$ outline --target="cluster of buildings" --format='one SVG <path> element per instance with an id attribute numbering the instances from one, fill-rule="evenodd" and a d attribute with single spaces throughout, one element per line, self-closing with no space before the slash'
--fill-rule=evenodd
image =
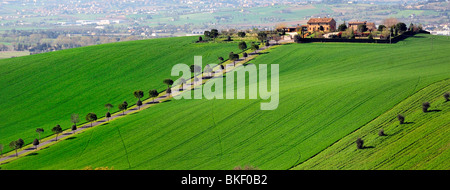
<path id="1" fill-rule="evenodd" d="M 444 24 L 439 24 L 431 25 L 431 24 L 423 26 L 423 29 L 430 32 L 433 35 L 443 35 L 450 36 L 450 24 L 448 23 Z"/>
<path id="2" fill-rule="evenodd" d="M 306 25 L 297 25 L 297 27 L 289 27 L 283 28 L 284 31 L 288 33 L 294 33 L 303 31 L 306 32 L 310 32 L 312 33 L 316 31 L 330 32 L 334 32 L 337 31 L 337 27 L 336 22 L 333 18 L 329 18 L 325 17 L 323 18 L 310 18 L 307 23 Z M 372 31 L 376 30 L 376 26 L 375 23 L 371 22 L 363 21 L 353 21 L 347 23 L 347 28 L 351 28 L 352 30 L 356 31 L 359 25 L 366 25 L 367 31 Z"/>

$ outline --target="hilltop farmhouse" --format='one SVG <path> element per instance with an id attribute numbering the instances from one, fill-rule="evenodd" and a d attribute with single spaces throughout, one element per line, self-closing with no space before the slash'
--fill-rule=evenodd
<path id="1" fill-rule="evenodd" d="M 376 28 L 375 23 L 371 22 L 363 21 L 352 21 L 354 22 L 349 22 L 348 24 L 348 28 L 350 28 L 354 31 L 356 31 L 359 25 L 366 25 L 366 27 L 368 31 L 372 31 L 376 30 Z"/>
<path id="2" fill-rule="evenodd" d="M 307 22 L 307 26 L 308 32 L 312 32 L 322 30 L 320 31 L 328 32 L 335 31 L 336 29 L 336 21 L 332 18 L 328 18 L 324 17 L 326 18 L 312 18 Z"/>

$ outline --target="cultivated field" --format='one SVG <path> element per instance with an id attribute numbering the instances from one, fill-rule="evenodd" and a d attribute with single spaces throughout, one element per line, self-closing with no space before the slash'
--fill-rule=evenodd
<path id="1" fill-rule="evenodd" d="M 428 170 L 432 169 L 445 170 L 450 169 L 450 163 L 448 160 L 450 156 L 449 146 L 450 144 L 450 130 L 449 126 L 450 122 L 450 101 L 446 102 L 443 96 L 443 90 L 450 90 L 450 79 L 433 84 L 423 89 L 400 103 L 390 110 L 353 133 L 338 141 L 337 143 L 323 151 L 311 159 L 301 164 L 293 169 L 313 169 L 317 170 L 324 169 L 339 169 L 362 170 L 373 169 L 390 170 L 394 169 L 403 170 Z M 364 140 L 364 149 L 357 150 L 355 142 L 358 137 Z M 428 102 L 432 105 L 427 113 L 422 112 L 421 106 L 423 102 Z M 400 124 L 396 118 L 399 113 L 405 117 L 404 124 Z M 382 128 L 386 136 L 377 135 Z"/>
<path id="2" fill-rule="evenodd" d="M 166 86 L 162 80 L 170 77 L 170 72 L 173 65 L 180 63 L 193 64 L 195 55 L 203 56 L 204 63 L 218 63 L 218 56 L 226 57 L 230 51 L 240 52 L 236 43 L 222 44 L 214 44 L 210 43 L 198 44 L 191 43 L 198 37 L 183 37 L 179 38 L 158 39 L 107 44 L 14 58 L 0 60 L 0 104 L 3 108 L 0 112 L 2 116 L 0 123 L 0 144 L 4 145 L 4 152 L 10 150 L 8 143 L 19 138 L 23 138 L 28 145 L 39 135 L 35 132 L 35 128 L 44 128 L 45 132 L 41 136 L 45 137 L 52 134 L 51 129 L 59 123 L 64 130 L 71 127 L 71 114 L 76 113 L 80 115 L 81 122 L 85 122 L 84 117 L 91 112 L 95 113 L 102 118 L 108 110 L 103 106 L 108 103 L 114 104 L 112 112 L 118 111 L 118 104 L 127 101 L 129 105 L 134 105 L 137 101 L 133 94 L 134 90 L 144 90 L 147 99 L 149 89 L 165 90 Z"/>
<path id="3" fill-rule="evenodd" d="M 269 100 L 172 100 L 104 125 L 97 127 L 31 155 L 1 166 L 2 169 L 81 169 L 87 166 L 97 167 L 108 166 L 117 169 L 232 169 L 236 166 L 252 165 L 261 169 L 289 169 L 298 165 L 381 115 L 426 86 L 449 78 L 450 66 L 447 55 L 450 50 L 449 40 L 445 37 L 435 37 L 431 43 L 430 35 L 420 34 L 395 44 L 312 43 L 283 45 L 273 49 L 251 61 L 250 64 L 280 64 L 280 104 L 275 111 L 260 111 L 260 103 Z M 161 53 L 140 52 L 151 44 L 123 51 L 120 45 L 131 45 L 126 43 L 90 47 L 63 51 L 67 55 L 56 62 L 40 61 L 38 65 L 46 65 L 49 70 L 51 65 L 65 64 L 50 73 L 63 72 L 59 76 L 38 74 L 31 69 L 25 75 L 37 79 L 41 78 L 42 89 L 28 91 L 20 88 L 34 80 L 13 77 L 17 83 L 15 87 L 1 89 L 1 94 L 10 94 L 7 99 L 0 101 L 7 110 L 2 110 L 0 114 L 14 116 L 1 126 L 8 125 L 6 143 L 31 130 L 27 139 L 31 140 L 35 122 L 41 121 L 49 127 L 68 118 L 65 127 L 69 125 L 70 113 L 85 111 L 106 112 L 102 105 L 109 102 L 133 101 L 132 91 L 139 89 L 163 88 L 162 79 L 169 75 L 170 66 L 165 67 L 157 65 L 192 61 L 192 54 L 185 49 L 195 45 L 186 43 L 178 48 L 160 45 L 158 49 Z M 201 44 L 212 51 L 210 60 L 216 59 L 218 54 L 225 55 L 238 44 L 225 47 L 221 44 Z M 116 68 L 108 70 L 113 59 L 117 65 L 132 62 L 136 64 L 119 73 Z M 85 78 L 87 87 L 71 80 L 84 73 L 96 69 Z M 44 85 L 52 80 L 69 81 L 50 91 L 41 92 L 53 85 Z M 32 56 L 22 58 L 30 65 L 37 60 L 52 59 L 44 54 L 40 57 Z M 169 52 L 178 53 L 179 60 L 163 60 Z M 28 119 L 28 129 L 19 131 L 22 125 L 14 123 Z M 64 107 L 66 115 L 61 117 L 60 111 L 53 111 L 52 107 Z M 45 116 L 29 117 L 30 113 L 50 112 Z M 22 112 L 12 113 L 11 107 L 28 108 Z M 173 39 L 160 39 L 160 44 L 171 44 Z M 101 76 L 108 76 L 112 73 L 117 76 L 98 81 Z M 143 76 L 154 77 L 144 82 L 139 81 Z M 81 52 L 95 52 L 88 56 L 81 57 Z M 142 66 L 142 62 L 149 63 L 152 59 L 155 65 Z M 41 97 L 49 97 L 44 104 L 39 101 Z M 85 87 L 71 95 L 75 87 Z M 0 67 L 13 65 L 1 61 Z M 107 90 L 109 95 L 96 96 Z M 73 100 L 70 105 L 63 103 L 68 99 Z M 33 107 L 32 102 L 39 103 L 40 107 Z M 82 64 L 84 59 L 88 59 L 90 64 Z M 2 86 L 7 83 L 2 74 Z M 23 95 L 21 101 L 12 98 Z M 50 120 L 57 115 L 59 120 Z M 42 110 L 36 109 L 43 106 L 47 108 Z M 78 55 L 78 60 L 70 55 Z M 449 89 L 441 89 L 442 94 Z M 106 46 L 109 50 L 100 51 Z M 5 72 L 14 72 L 16 68 Z M 69 65 L 74 69 L 66 69 Z M 146 71 L 138 72 L 139 68 Z M 103 60 L 112 56 L 108 61 Z"/>

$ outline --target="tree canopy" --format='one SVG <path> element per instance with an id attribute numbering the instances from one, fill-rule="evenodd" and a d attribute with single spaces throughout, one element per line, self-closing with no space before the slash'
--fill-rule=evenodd
<path id="1" fill-rule="evenodd" d="M 244 38 L 246 35 L 246 33 L 244 32 L 238 32 L 237 35 L 242 38 Z"/>
<path id="2" fill-rule="evenodd" d="M 266 40 L 267 38 L 267 33 L 263 32 L 259 32 L 257 37 L 259 41 L 260 40 L 262 42 Z"/>
<path id="3" fill-rule="evenodd" d="M 136 90 L 133 94 L 134 94 L 134 96 L 140 100 L 144 95 L 144 92 L 140 90 Z M 173 81 L 172 82 L 173 84 Z"/>
<path id="4" fill-rule="evenodd" d="M 56 126 L 52 128 L 52 131 L 55 135 L 56 133 L 56 140 L 59 140 L 57 139 L 58 135 L 58 134 L 62 133 L 62 129 L 60 125 L 56 125 Z"/>
<path id="5" fill-rule="evenodd" d="M 89 113 L 87 114 L 85 119 L 87 120 L 85 121 L 91 122 L 91 128 L 92 126 L 92 122 L 97 120 L 97 115 L 94 113 Z"/>
<path id="6" fill-rule="evenodd" d="M 80 122 L 79 115 L 74 113 L 74 114 L 71 115 L 71 122 L 75 124 L 76 126 L 76 123 Z"/>
<path id="7" fill-rule="evenodd" d="M 164 79 L 163 81 L 164 85 L 165 83 L 168 87 L 174 84 L 172 83 L 175 82 L 171 79 Z"/>
<path id="8" fill-rule="evenodd" d="M 239 43 L 239 49 L 243 50 L 247 49 L 247 44 L 243 41 Z"/>
<path id="9" fill-rule="evenodd" d="M 344 23 L 338 26 L 338 31 L 345 31 L 347 29 L 347 25 L 345 23 L 344 21 Z"/>
<path id="10" fill-rule="evenodd" d="M 400 22 L 395 25 L 395 29 L 399 32 L 403 33 L 403 32 L 407 31 L 407 27 L 405 23 Z"/>
<path id="11" fill-rule="evenodd" d="M 124 103 L 118 105 L 118 108 L 121 112 L 122 110 L 124 115 L 124 111 L 127 109 L 128 105 Z"/>

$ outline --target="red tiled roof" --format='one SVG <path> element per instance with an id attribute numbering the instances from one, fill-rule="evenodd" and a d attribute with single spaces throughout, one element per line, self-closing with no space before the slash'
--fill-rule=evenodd
<path id="1" fill-rule="evenodd" d="M 310 24 L 313 23 L 329 23 L 334 19 L 332 18 L 312 18 L 306 23 Z"/>
<path id="2" fill-rule="evenodd" d="M 359 25 L 366 24 L 367 21 L 352 21 L 354 22 L 350 22 L 347 24 L 352 25 Z"/>

